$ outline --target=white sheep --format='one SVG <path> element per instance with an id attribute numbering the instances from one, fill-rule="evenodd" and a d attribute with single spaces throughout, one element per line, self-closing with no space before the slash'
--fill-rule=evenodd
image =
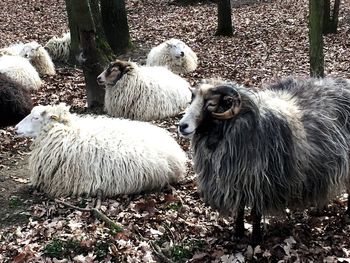
<path id="1" fill-rule="evenodd" d="M 49 54 L 43 46 L 34 41 L 33 41 L 23 45 L 23 47 L 19 54 L 21 56 L 28 59 L 30 62 L 36 69 L 40 75 L 54 75 L 56 74 L 54 65 Z"/>
<path id="2" fill-rule="evenodd" d="M 0 56 L 6 55 L 19 56 L 23 57 L 29 60 L 30 62 L 36 69 L 40 75 L 55 75 L 55 68 L 50 56 L 46 50 L 39 44 L 35 41 L 27 43 L 21 43 L 13 44 L 7 47 L 0 49 Z"/>
<path id="3" fill-rule="evenodd" d="M 186 173 L 186 155 L 180 147 L 167 131 L 151 124 L 135 121 L 111 118 L 103 116 L 94 117 L 90 116 L 83 117 L 69 113 L 69 108 L 62 104 L 54 106 L 35 106 L 29 115 L 16 125 L 15 130 L 18 136 L 27 136 L 35 138 L 32 145 L 32 150 L 29 160 L 30 179 L 33 186 L 37 187 L 52 196 L 66 196 L 71 195 L 75 196 L 85 194 L 94 196 L 99 189 L 107 196 L 137 193 L 147 190 L 158 189 L 177 181 Z"/>
<path id="4" fill-rule="evenodd" d="M 197 68 L 198 60 L 197 56 L 190 47 L 186 45 L 183 41 L 176 39 L 170 39 L 151 49 L 150 53 L 148 55 L 146 64 L 149 66 L 166 66 L 173 72 L 178 74 L 192 72 Z"/>
<path id="5" fill-rule="evenodd" d="M 70 32 L 66 32 L 61 38 L 55 36 L 50 39 L 44 46 L 46 50 L 47 50 L 54 61 L 58 61 L 67 62 L 69 58 L 70 47 L 71 43 L 71 39 Z"/>
<path id="6" fill-rule="evenodd" d="M 105 102 L 105 108 L 108 114 L 114 117 L 121 117 L 145 121 L 161 119 L 174 116 L 178 114 L 186 108 L 191 98 L 190 85 L 187 81 L 163 67 L 158 67 L 140 66 L 135 63 L 117 60 L 109 64 L 109 67 L 98 76 L 97 80 L 100 85 L 106 85 Z"/>
<path id="7" fill-rule="evenodd" d="M 36 69 L 32 66 L 28 60 L 22 57 L 18 56 L 2 55 L 4 56 L 0 56 L 0 72 L 9 78 L 13 81 L 19 84 L 29 90 L 36 90 L 43 84 Z"/>
<path id="8" fill-rule="evenodd" d="M 11 44 L 10 46 L 3 48 L 0 49 L 0 56 L 6 55 L 19 56 L 24 46 L 24 44 L 22 43 L 17 43 L 15 44 Z"/>

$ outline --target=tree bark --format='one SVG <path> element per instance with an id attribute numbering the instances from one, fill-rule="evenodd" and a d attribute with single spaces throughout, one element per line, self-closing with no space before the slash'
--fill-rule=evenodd
<path id="1" fill-rule="evenodd" d="M 232 36 L 233 34 L 234 29 L 232 23 L 231 5 L 230 0 L 218 0 L 218 26 L 215 35 L 228 36 Z"/>
<path id="2" fill-rule="evenodd" d="M 333 10 L 331 15 L 331 1 L 329 0 L 324 0 L 324 7 L 323 34 L 325 35 L 333 33 L 337 33 L 338 21 L 339 12 L 340 4 L 340 0 L 335 0 Z"/>
<path id="3" fill-rule="evenodd" d="M 69 56 L 69 63 L 76 65 L 77 63 L 76 57 L 78 56 L 81 51 L 80 49 L 79 30 L 77 25 L 74 19 L 74 17 L 72 13 L 72 1 L 75 1 L 73 0 L 65 0 L 67 13 L 68 15 L 68 22 L 70 30 L 71 42 Z"/>
<path id="4" fill-rule="evenodd" d="M 89 0 L 82 0 L 78 1 L 72 0 L 71 5 L 72 14 L 78 29 L 83 60 L 82 65 L 85 79 L 87 96 L 87 101 L 89 109 L 102 107 L 104 103 L 104 89 L 97 85 L 96 77 L 104 70 L 104 68 L 112 58 L 112 54 L 107 52 L 109 45 L 103 38 L 102 32 L 97 32 L 96 28 L 98 28 L 95 23 L 91 7 Z"/>
<path id="5" fill-rule="evenodd" d="M 101 10 L 102 22 L 105 34 L 108 42 L 115 54 L 120 54 L 125 53 L 131 44 L 125 4 L 125 0 L 101 0 Z"/>
<path id="6" fill-rule="evenodd" d="M 310 75 L 313 77 L 324 77 L 324 65 L 323 42 L 323 28 L 324 6 L 324 1 L 316 0 L 309 0 L 309 42 L 310 46 L 309 50 L 310 62 Z"/>

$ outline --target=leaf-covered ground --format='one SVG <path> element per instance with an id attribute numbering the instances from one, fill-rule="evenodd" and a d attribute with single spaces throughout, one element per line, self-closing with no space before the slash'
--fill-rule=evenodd
<path id="1" fill-rule="evenodd" d="M 233 234 L 233 220 L 228 217 L 223 217 L 200 201 L 190 161 L 186 178 L 172 189 L 166 189 L 157 193 L 131 196 L 123 196 L 102 201 L 101 211 L 118 223 L 118 227 L 109 227 L 90 213 L 67 207 L 30 188 L 28 182 L 27 162 L 31 140 L 14 138 L 12 127 L 0 131 L 0 262 L 241 262 L 245 261 L 266 262 L 333 262 L 350 261 L 350 222 L 343 215 L 346 208 L 346 194 L 331 202 L 322 216 L 315 216 L 309 211 L 296 211 L 285 217 L 265 218 L 265 235 L 263 243 L 254 249 L 248 243 L 251 227 L 250 216 L 246 216 L 247 239 L 236 240 Z M 167 0 L 129 0 L 127 6 L 131 34 L 135 49 L 123 56 L 143 63 L 150 48 L 171 37 L 181 38 L 197 53 L 200 60 L 199 68 L 194 72 L 184 76 L 194 85 L 202 78 L 218 76 L 234 80 L 251 87 L 259 87 L 280 77 L 290 75 L 307 76 L 309 71 L 308 57 L 307 0 L 286 1 L 282 0 L 269 1 L 233 9 L 236 34 L 231 38 L 213 37 L 216 25 L 216 8 L 214 3 L 199 3 L 187 6 L 170 5 Z M 13 0 L 0 2 L 0 47 L 13 43 L 35 40 L 43 45 L 52 35 L 59 35 L 67 30 L 67 19 L 63 0 Z M 48 104 L 64 101 L 77 111 L 82 110 L 86 104 L 82 70 L 64 65 L 57 65 L 57 76 L 44 78 L 45 86 L 32 95 L 35 104 Z M 325 37 L 325 66 L 327 75 L 350 78 L 350 2 L 342 1 L 341 5 L 338 34 Z M 177 138 L 176 125 L 178 118 L 156 122 L 159 126 L 168 129 L 189 154 L 189 141 Z M 63 200 L 78 207 L 88 208 L 94 205 L 94 199 L 80 198 Z"/>

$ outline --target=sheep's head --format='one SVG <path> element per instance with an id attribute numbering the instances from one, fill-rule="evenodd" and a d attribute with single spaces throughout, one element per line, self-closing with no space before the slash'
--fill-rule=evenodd
<path id="1" fill-rule="evenodd" d="M 197 89 L 192 89 L 192 101 L 184 116 L 180 121 L 179 126 L 179 132 L 185 137 L 191 137 L 206 116 L 208 116 L 217 120 L 225 120 L 233 118 L 238 115 L 241 109 L 241 95 L 233 85 L 227 84 L 223 84 L 215 86 L 210 84 L 204 83 Z"/>
<path id="2" fill-rule="evenodd" d="M 179 60 L 181 61 L 185 55 L 185 50 L 186 46 L 185 43 L 180 40 L 176 39 L 171 39 L 167 41 L 166 42 L 166 46 L 170 53 L 171 57 L 175 60 Z"/>
<path id="3" fill-rule="evenodd" d="M 66 124 L 70 123 L 70 117 L 69 108 L 62 103 L 58 105 L 52 106 L 44 106 L 40 105 L 33 108 L 30 114 L 25 117 L 24 119 L 15 126 L 15 131 L 18 137 L 37 137 L 44 127 L 45 127 L 49 124 L 59 123 Z"/>
<path id="4" fill-rule="evenodd" d="M 114 60 L 116 61 L 110 63 L 108 67 L 97 77 L 97 83 L 100 85 L 115 85 L 118 80 L 132 68 L 132 66 L 130 62 L 118 60 Z"/>
<path id="5" fill-rule="evenodd" d="M 42 46 L 36 42 L 34 41 L 32 42 L 31 42 L 24 44 L 22 49 L 19 55 L 30 60 L 38 55 L 38 51 Z"/>

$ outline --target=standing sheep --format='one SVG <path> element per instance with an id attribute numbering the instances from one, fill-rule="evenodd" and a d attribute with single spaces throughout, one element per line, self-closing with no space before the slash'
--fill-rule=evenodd
<path id="1" fill-rule="evenodd" d="M 69 113 L 69 108 L 61 104 L 54 106 L 37 106 L 33 108 L 31 113 L 16 126 L 15 131 L 20 136 L 26 136 L 35 137 L 29 161 L 30 178 L 32 184 L 49 194 L 55 196 L 80 195 L 84 194 L 95 195 L 99 189 L 108 197 L 123 194 L 130 194 L 152 189 L 158 189 L 176 181 L 183 176 L 186 170 L 186 156 L 180 147 L 167 131 L 148 123 L 103 117 L 80 117 Z"/>
<path id="2" fill-rule="evenodd" d="M 170 39 L 151 49 L 150 53 L 148 55 L 146 64 L 149 66 L 165 66 L 169 68 L 173 72 L 179 74 L 191 72 L 197 68 L 198 60 L 197 56 L 190 47 L 180 40 L 176 39 Z"/>
<path id="3" fill-rule="evenodd" d="M 108 68 L 99 75 L 97 79 L 98 83 L 106 86 L 105 101 L 105 108 L 108 114 L 114 117 L 121 117 L 145 121 L 161 119 L 174 116 L 181 112 L 186 107 L 190 100 L 191 96 L 189 89 L 190 85 L 187 81 L 163 67 L 156 67 L 140 66 L 131 62 L 117 60 L 110 64 Z"/>
<path id="4" fill-rule="evenodd" d="M 44 47 L 49 53 L 53 60 L 56 61 L 66 62 L 69 60 L 69 56 L 71 41 L 70 32 L 66 32 L 61 38 L 59 38 L 55 36 L 53 37 L 46 43 Z"/>
<path id="5" fill-rule="evenodd" d="M 194 91 L 194 100 L 179 124 L 179 130 L 183 136 L 192 137 L 191 144 L 194 155 L 194 169 L 198 176 L 198 183 L 205 201 L 215 208 L 225 213 L 236 213 L 236 234 L 240 236 L 244 235 L 244 206 L 252 207 L 253 223 L 252 243 L 257 243 L 261 241 L 260 216 L 282 212 L 287 207 L 307 207 L 311 205 L 322 207 L 332 197 L 345 188 L 350 191 L 349 165 L 350 141 L 350 82 L 342 79 L 316 79 L 300 80 L 289 78 L 258 92 L 253 92 L 242 86 L 221 82 L 209 81 Z M 347 213 L 350 214 L 349 203 Z"/>
<path id="6" fill-rule="evenodd" d="M 36 70 L 30 63 L 27 59 L 19 56 L 13 56 L 5 55 L 0 57 L 0 73 L 5 75 L 13 81 L 24 87 L 29 90 L 36 90 L 43 84 Z"/>
<path id="7" fill-rule="evenodd" d="M 3 74 L 0 73 L 0 129 L 18 123 L 22 119 L 29 114 L 32 108 L 32 101 L 28 90 L 14 82 Z"/>
<path id="8" fill-rule="evenodd" d="M 23 57 L 28 59 L 30 62 L 36 69 L 40 75 L 54 75 L 56 74 L 54 65 L 48 52 L 44 49 L 45 48 L 36 42 L 34 41 L 24 44 L 22 50 L 21 50 L 19 55 Z"/>

